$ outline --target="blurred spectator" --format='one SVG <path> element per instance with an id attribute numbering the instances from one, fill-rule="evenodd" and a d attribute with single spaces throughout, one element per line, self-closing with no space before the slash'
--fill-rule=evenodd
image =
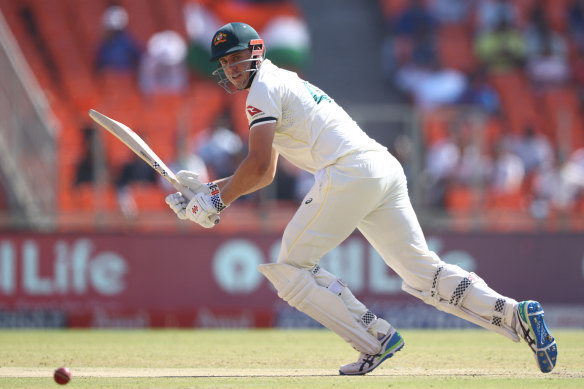
<path id="1" fill-rule="evenodd" d="M 455 142 L 451 137 L 446 137 L 437 141 L 430 145 L 427 151 L 425 166 L 425 176 L 428 178 L 424 181 L 427 186 L 426 192 L 428 204 L 433 207 L 444 208 L 446 191 L 456 167 L 460 159 L 460 151 Z"/>
<path id="2" fill-rule="evenodd" d="M 218 30 L 224 23 L 218 17 L 212 9 L 203 4 L 203 1 L 195 0 L 189 0 L 184 7 L 184 15 L 186 28 L 189 40 L 188 45 L 187 63 L 191 71 L 200 77 L 210 78 L 217 65 L 209 61 L 211 55 L 210 50 L 210 45 L 214 32 Z"/>
<path id="3" fill-rule="evenodd" d="M 122 189 L 133 183 L 138 182 L 150 184 L 155 184 L 157 181 L 157 172 L 138 156 L 132 153 L 132 158 L 122 165 L 120 173 L 116 181 L 116 186 L 118 189 Z"/>
<path id="4" fill-rule="evenodd" d="M 387 36 L 382 46 L 381 53 L 381 62 L 382 70 L 386 78 L 391 82 L 401 68 L 410 68 L 425 67 L 438 61 L 437 42 L 435 31 L 426 26 L 421 26 L 413 36 L 399 36 L 395 37 L 391 35 Z"/>
<path id="5" fill-rule="evenodd" d="M 298 201 L 302 199 L 306 193 L 299 195 L 297 189 L 297 177 L 301 170 L 293 165 L 285 159 L 281 158 L 278 163 L 276 176 L 274 186 L 275 184 L 275 197 L 279 200 L 285 200 Z"/>
<path id="6" fill-rule="evenodd" d="M 416 31 L 413 37 L 413 47 L 410 61 L 417 65 L 424 66 L 431 66 L 439 61 L 438 54 L 436 31 L 429 26 L 420 26 Z"/>
<path id="7" fill-rule="evenodd" d="M 525 32 L 525 40 L 526 56 L 533 57 L 540 55 L 547 50 L 551 49 L 554 55 L 566 57 L 568 53 L 568 47 L 566 39 L 559 33 L 553 30 L 550 26 L 545 9 L 545 3 L 540 0 L 532 11 Z"/>
<path id="8" fill-rule="evenodd" d="M 527 73 L 536 89 L 541 90 L 564 84 L 568 80 L 570 71 L 569 70 L 568 47 L 567 42 L 563 36 L 551 29 L 548 20 L 544 2 L 540 0 L 532 10 L 527 28 L 525 34 L 525 39 L 527 67 Z"/>
<path id="9" fill-rule="evenodd" d="M 501 105 L 498 93 L 495 88 L 488 83 L 485 73 L 483 69 L 478 69 L 470 75 L 468 84 L 466 89 L 457 103 L 475 106 L 484 112 L 490 115 L 498 115 L 501 111 Z"/>
<path id="10" fill-rule="evenodd" d="M 484 147 L 476 138 L 481 136 L 475 132 L 475 128 L 467 122 L 461 122 L 455 133 L 454 139 L 460 155 L 452 174 L 452 181 L 459 185 L 470 187 L 479 183 L 483 184 L 488 175 L 489 163 L 488 157 L 482 152 L 481 148 Z"/>
<path id="11" fill-rule="evenodd" d="M 436 27 L 436 21 L 433 14 L 430 11 L 425 4 L 423 0 L 411 0 L 402 12 L 396 16 L 394 23 L 395 25 L 395 34 L 399 36 L 405 35 L 413 38 L 420 29 L 434 30 Z"/>
<path id="12" fill-rule="evenodd" d="M 545 135 L 536 133 L 533 126 L 529 125 L 525 127 L 523 134 L 512 136 L 509 140 L 509 149 L 521 159 L 526 175 L 528 175 L 538 170 L 552 165 L 554 157 L 554 152 L 551 143 Z"/>
<path id="13" fill-rule="evenodd" d="M 102 17 L 103 37 L 97 52 L 95 67 L 97 71 L 110 70 L 123 73 L 136 73 L 142 52 L 142 48 L 140 44 L 127 30 L 128 20 L 128 15 L 125 9 L 118 5 L 112 5 L 107 8 Z"/>
<path id="14" fill-rule="evenodd" d="M 392 19 L 386 21 L 388 28 L 388 34 L 385 39 L 381 52 L 381 59 L 382 69 L 388 80 L 392 80 L 398 70 L 403 67 L 413 64 L 423 66 L 433 63 L 437 60 L 436 37 L 435 31 L 436 23 L 432 15 L 422 0 L 415 0 L 410 3 L 398 14 Z"/>
<path id="15" fill-rule="evenodd" d="M 478 0 L 477 13 L 477 31 L 478 35 L 495 30 L 504 22 L 506 25 L 516 27 L 518 22 L 518 16 L 519 14 L 517 6 L 513 0 Z"/>
<path id="16" fill-rule="evenodd" d="M 197 173 L 201 182 L 205 183 L 211 181 L 207 167 L 204 161 L 196 152 L 193 146 L 189 141 L 188 132 L 185 126 L 179 125 L 177 128 L 177 150 L 175 160 L 169 163 L 169 168 L 175 173 L 181 170 L 188 170 Z M 176 190 L 172 185 L 165 180 L 159 180 L 163 189 L 168 192 L 175 192 Z"/>
<path id="17" fill-rule="evenodd" d="M 92 125 L 88 124 L 81 129 L 82 133 L 82 138 L 81 151 L 82 155 L 80 160 L 76 164 L 74 186 L 78 186 L 86 183 L 91 184 L 95 183 L 97 176 L 97 168 L 96 163 L 100 157 L 98 154 L 103 152 L 96 138 L 96 130 Z"/>
<path id="18" fill-rule="evenodd" d="M 429 0 L 429 9 L 432 14 L 438 23 L 443 24 L 453 24 L 466 23 L 473 9 L 474 0 Z"/>
<path id="19" fill-rule="evenodd" d="M 149 40 L 147 45 L 147 49 L 141 59 L 138 79 L 141 90 L 144 95 L 161 94 L 179 94 L 185 92 L 188 88 L 188 69 L 185 61 L 186 57 L 187 48 L 185 40 L 176 32 L 168 30 L 154 34 Z"/>
<path id="20" fill-rule="evenodd" d="M 525 176 L 525 172 L 521 158 L 510 151 L 507 143 L 503 139 L 493 145 L 493 158 L 489 178 L 489 188 L 494 195 L 502 195 L 515 193 L 520 190 Z"/>
<path id="21" fill-rule="evenodd" d="M 459 187 L 471 187 L 484 183 L 487 178 L 490 165 L 488 159 L 481 151 L 479 142 L 476 142 L 473 136 L 473 129 L 463 121 L 452 123 L 448 136 L 433 143 L 428 150 L 425 172 L 428 178 L 428 198 L 431 205 L 442 208 L 446 206 L 445 197 L 449 188 L 453 185 Z"/>
<path id="22" fill-rule="evenodd" d="M 475 49 L 478 57 L 484 66 L 488 73 L 499 73 L 510 72 L 522 68 L 525 58 L 525 44 L 524 39 L 520 31 L 514 27 L 505 19 L 501 19 L 494 30 L 485 32 L 480 34 L 475 44 Z"/>
<path id="23" fill-rule="evenodd" d="M 546 9 L 546 0 L 534 0 L 534 2 L 531 6 L 529 12 L 527 16 L 527 25 L 526 30 L 544 28 L 549 29 L 549 23 L 547 14 Z"/>
<path id="24" fill-rule="evenodd" d="M 457 102 L 461 97 L 466 88 L 467 83 L 465 75 L 461 72 L 457 70 L 442 67 L 438 61 L 430 66 L 418 66 L 412 65 L 406 66 L 399 70 L 396 75 L 396 85 L 403 91 L 411 96 L 417 107 L 426 110 L 431 110 L 443 106 Z"/>
<path id="25" fill-rule="evenodd" d="M 297 72 L 302 72 L 305 68 L 309 60 L 310 50 L 310 35 L 306 23 L 302 18 L 294 16 L 276 16 L 268 22 L 262 31 L 262 36 L 267 49 L 267 57 L 278 66 Z"/>
<path id="26" fill-rule="evenodd" d="M 579 50 L 584 50 L 584 0 L 572 0 L 570 4 L 566 10 L 566 19 L 568 22 L 568 31 L 571 42 L 573 42 Z"/>
<path id="27" fill-rule="evenodd" d="M 132 153 L 131 159 L 123 164 L 115 181 L 116 192 L 119 205 L 122 212 L 128 219 L 132 219 L 136 217 L 138 213 L 138 209 L 132 191 L 132 184 L 139 183 L 150 185 L 157 185 L 157 174 L 155 170 L 151 168 L 148 164 L 139 157 Z"/>
<path id="28" fill-rule="evenodd" d="M 391 152 L 398 160 L 403 167 L 405 175 L 408 179 L 408 181 L 413 182 L 412 174 L 416 173 L 414 171 L 414 161 L 413 163 L 415 157 L 414 152 L 414 144 L 410 136 L 406 134 L 400 134 L 394 139 Z"/>
<path id="29" fill-rule="evenodd" d="M 553 48 L 555 44 L 552 36 L 546 36 L 542 42 L 543 46 L 541 52 L 527 58 L 527 66 L 526 71 L 531 81 L 535 91 L 544 91 L 553 88 L 563 86 L 570 78 L 570 67 L 567 52 Z"/>
<path id="30" fill-rule="evenodd" d="M 195 148 L 196 152 L 202 159 L 209 170 L 210 179 L 214 179 L 218 177 L 226 177 L 231 175 L 235 170 L 243 158 L 244 144 L 240 137 L 233 131 L 228 115 L 222 115 L 215 123 L 213 127 L 202 131 L 198 136 L 195 142 Z"/>
<path id="31" fill-rule="evenodd" d="M 572 60 L 572 68 L 571 66 L 572 74 L 572 80 L 574 81 L 574 85 L 578 97 L 581 110 L 584 111 L 584 47 L 577 49 Z"/>
<path id="32" fill-rule="evenodd" d="M 555 206 L 554 202 L 557 195 L 557 191 L 561 184 L 559 172 L 555 165 L 556 164 L 549 164 L 536 171 L 533 176 L 531 192 L 531 198 L 530 211 L 533 217 L 537 219 L 543 219 L 549 216 L 551 208 Z"/>
<path id="33" fill-rule="evenodd" d="M 176 161 L 175 161 L 168 166 L 174 172 L 178 172 L 181 170 L 188 170 L 197 173 L 201 182 L 205 183 L 211 181 L 209 175 L 207 168 L 202 158 L 195 153 L 188 151 L 186 147 L 184 147 L 185 151 L 180 151 L 183 148 L 179 147 L 179 151 Z M 164 189 L 169 192 L 174 192 L 177 190 L 172 185 L 165 180 L 164 179 L 161 183 Z"/>
<path id="34" fill-rule="evenodd" d="M 559 187 L 556 187 L 554 201 L 556 206 L 563 210 L 568 210 L 575 205 L 576 201 L 579 200 L 584 193 L 584 148 L 581 148 L 574 151 L 560 168 L 559 179 Z"/>

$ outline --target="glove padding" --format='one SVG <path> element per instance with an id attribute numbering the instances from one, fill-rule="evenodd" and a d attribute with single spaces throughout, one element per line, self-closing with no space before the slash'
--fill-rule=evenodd
<path id="1" fill-rule="evenodd" d="M 179 219 L 184 220 L 188 219 L 186 213 L 186 209 L 187 201 L 183 195 L 179 192 L 173 193 L 167 196 L 165 199 L 166 202 L 175 213 Z"/>
<path id="2" fill-rule="evenodd" d="M 165 200 L 166 202 L 175 213 L 180 220 L 190 220 L 200 225 L 205 228 L 211 228 L 215 226 L 215 220 L 218 213 L 216 209 L 213 205 L 211 196 L 206 195 L 202 193 L 197 194 L 188 202 L 186 198 L 179 192 L 167 196 Z"/>
<path id="3" fill-rule="evenodd" d="M 203 193 L 197 193 L 189 202 L 186 206 L 185 213 L 186 217 L 190 220 L 193 221 L 206 228 L 212 228 L 215 224 L 214 222 L 219 212 L 214 203 L 214 196 L 210 196 Z"/>
<path id="4" fill-rule="evenodd" d="M 198 174 L 194 172 L 185 170 L 181 170 L 176 175 L 177 179 L 181 185 L 185 187 L 186 193 L 179 192 L 168 195 L 165 200 L 180 220 L 191 220 L 206 228 L 211 228 L 215 225 L 215 221 L 220 211 L 226 208 L 221 199 L 218 185 L 213 182 L 203 184 L 198 178 Z"/>
<path id="5" fill-rule="evenodd" d="M 177 180 L 185 189 L 183 193 L 179 192 L 168 195 L 165 199 L 166 202 L 175 213 L 180 220 L 191 220 L 196 222 L 206 228 L 210 228 L 214 226 L 215 215 L 213 215 L 212 221 L 206 220 L 202 217 L 200 217 L 200 221 L 187 215 L 186 209 L 190 199 L 193 199 L 198 193 L 209 195 L 211 195 L 212 190 L 209 185 L 217 186 L 214 183 L 204 184 L 198 179 L 198 174 L 192 171 L 184 170 L 180 170 L 176 175 Z"/>
<path id="6" fill-rule="evenodd" d="M 209 195 L 211 194 L 211 190 L 207 184 L 203 184 L 198 178 L 198 174 L 192 171 L 184 170 L 180 170 L 176 175 L 177 181 L 183 186 L 190 190 L 191 193 L 184 194 L 191 200 L 196 194 L 201 192 Z"/>

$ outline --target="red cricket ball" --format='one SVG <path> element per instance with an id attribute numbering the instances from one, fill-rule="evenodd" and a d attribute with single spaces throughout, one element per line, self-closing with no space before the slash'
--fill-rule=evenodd
<path id="1" fill-rule="evenodd" d="M 53 376 L 56 383 L 63 385 L 67 384 L 71 379 L 71 372 L 69 368 L 65 367 L 61 367 L 57 369 L 56 369 Z"/>

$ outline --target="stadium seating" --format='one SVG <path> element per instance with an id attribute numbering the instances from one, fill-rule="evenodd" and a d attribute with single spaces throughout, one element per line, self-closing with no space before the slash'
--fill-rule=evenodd
<path id="1" fill-rule="evenodd" d="M 107 0 L 82 1 L 78 0 L 0 0 L 0 8 L 41 86 L 46 91 L 54 112 L 63 126 L 58 138 L 60 179 L 59 204 L 63 211 L 90 210 L 96 206 L 96 192 L 88 188 L 73 196 L 74 163 L 81 157 L 81 128 L 87 119 L 87 109 L 94 108 L 127 123 L 150 140 L 164 160 L 171 162 L 176 158 L 176 145 L 179 127 L 192 140 L 198 132 L 210 126 L 226 110 L 232 112 L 234 128 L 245 140 L 247 136 L 247 120 L 242 108 L 244 101 L 241 96 L 231 99 L 212 81 L 195 77 L 191 81 L 191 87 L 185 96 L 146 98 L 139 92 L 134 77 L 110 72 L 95 73 L 93 66 L 95 53 L 101 38 L 101 16 L 111 1 Z M 502 104 L 502 117 L 487 117 L 486 126 L 487 147 L 506 133 L 521 133 L 526 125 L 532 125 L 566 153 L 584 145 L 584 118 L 576 91 L 571 85 L 536 95 L 523 71 L 491 75 L 489 81 L 499 94 Z M 157 31 L 171 29 L 186 37 L 182 9 L 187 0 L 119 0 L 129 13 L 129 30 L 143 43 Z M 444 65 L 470 73 L 480 66 L 473 52 L 474 16 L 470 20 L 438 26 L 438 58 Z M 223 20 L 239 19 L 261 29 L 274 14 L 297 15 L 297 8 L 286 3 L 265 5 L 193 0 L 212 5 Z M 423 113 L 421 124 L 426 147 L 448 134 L 448 117 L 455 115 L 449 110 Z M 565 12 L 570 0 L 544 1 L 547 15 L 554 30 L 566 35 Z M 451 211 L 468 211 L 478 201 L 467 188 L 453 187 L 446 199 Z M 112 137 L 104 136 L 107 164 L 114 170 L 132 155 L 125 147 Z M 526 192 L 505 198 L 487 201 L 489 208 L 524 210 Z M 395 16 L 410 3 L 406 0 L 379 0 L 381 15 L 387 20 Z M 159 191 L 139 188 L 139 203 L 147 210 L 160 210 Z M 525 27 L 536 0 L 516 1 L 519 11 L 519 27 Z M 109 183 L 105 189 L 105 209 L 116 209 L 115 191 Z"/>
<path id="2" fill-rule="evenodd" d="M 505 134 L 521 134 L 526 126 L 530 125 L 550 139 L 554 147 L 564 153 L 568 153 L 584 145 L 584 118 L 575 88 L 571 85 L 536 93 L 523 70 L 491 75 L 487 81 L 497 90 L 502 104 L 502 116 L 488 118 L 485 124 L 486 132 L 486 150 Z M 476 70 L 480 65 L 473 52 L 473 41 L 475 34 L 472 20 L 466 20 L 460 23 L 443 24 L 437 27 L 438 52 L 439 60 L 446 66 L 470 73 Z M 528 178 L 519 192 L 502 195 L 487 193 L 483 204 L 488 212 L 492 212 L 494 216 L 492 226 L 502 226 L 509 215 L 528 215 L 532 176 Z M 422 118 L 422 128 L 425 144 L 429 146 L 448 134 L 448 109 L 443 108 L 434 112 L 424 112 Z M 473 189 L 458 185 L 449 187 L 446 196 L 446 205 L 452 215 L 470 214 L 474 207 L 480 206 L 481 201 L 473 196 Z M 565 34 L 566 30 L 565 22 L 566 10 L 570 0 L 544 2 L 547 17 L 553 30 Z M 526 28 L 531 11 L 536 4 L 535 0 L 514 1 L 518 8 L 518 27 Z M 385 18 L 389 20 L 403 10 L 407 3 L 402 1 L 381 0 L 380 5 Z"/>
<path id="3" fill-rule="evenodd" d="M 234 129 L 246 140 L 248 132 L 244 107 L 245 99 L 239 96 L 231 100 L 214 81 L 192 75 L 189 91 L 182 96 L 143 96 L 138 88 L 135 75 L 106 71 L 96 73 L 94 67 L 96 51 L 102 37 L 102 15 L 111 2 L 107 0 L 93 0 L 89 1 L 69 0 L 48 1 L 44 0 L 0 0 L 0 9 L 4 15 L 36 77 L 49 98 L 52 108 L 62 127 L 57 141 L 59 170 L 58 201 L 59 210 L 66 213 L 119 211 L 113 181 L 121 165 L 132 157 L 131 152 L 114 137 L 101 135 L 108 169 L 105 185 L 99 188 L 86 184 L 74 188 L 76 165 L 83 155 L 81 128 L 88 123 L 87 111 L 92 108 L 124 122 L 145 137 L 162 159 L 172 164 L 176 158 L 176 146 L 180 130 L 190 144 L 198 132 L 211 126 L 224 111 L 232 113 Z M 118 4 L 127 10 L 129 18 L 128 30 L 144 45 L 154 33 L 164 30 L 174 30 L 187 39 L 183 8 L 189 0 L 119 0 Z M 298 15 L 298 7 L 289 3 L 278 3 L 259 5 L 193 0 L 212 6 L 222 19 L 231 20 L 237 15 L 237 19 L 252 24 L 260 29 L 275 15 Z M 139 209 L 146 211 L 161 211 L 165 206 L 162 200 L 167 189 L 134 184 L 132 190 Z"/>

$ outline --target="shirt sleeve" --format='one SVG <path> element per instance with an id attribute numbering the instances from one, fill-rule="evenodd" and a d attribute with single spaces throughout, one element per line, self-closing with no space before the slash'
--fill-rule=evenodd
<path id="1" fill-rule="evenodd" d="M 256 125 L 268 123 L 276 123 L 280 120 L 282 112 L 281 103 L 281 99 L 276 85 L 268 85 L 264 80 L 263 82 L 259 82 L 253 86 L 248 95 L 246 103 L 246 113 L 248 120 L 250 130 Z"/>

